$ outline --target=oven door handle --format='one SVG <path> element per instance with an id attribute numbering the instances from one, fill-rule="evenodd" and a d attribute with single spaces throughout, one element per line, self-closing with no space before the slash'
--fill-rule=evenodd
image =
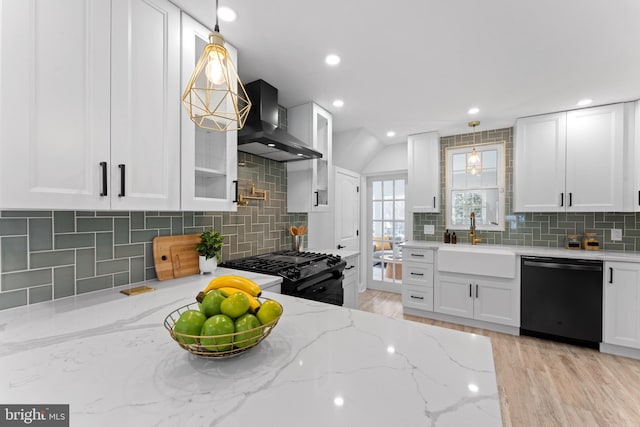
<path id="1" fill-rule="evenodd" d="M 306 282 L 305 282 L 298 287 L 296 288 L 296 292 L 299 292 L 312 286 L 317 284 L 328 280 L 335 279 L 334 273 L 326 273 Z"/>

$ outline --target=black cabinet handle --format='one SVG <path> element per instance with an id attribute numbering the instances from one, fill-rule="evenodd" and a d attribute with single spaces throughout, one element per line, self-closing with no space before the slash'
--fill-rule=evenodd
<path id="1" fill-rule="evenodd" d="M 561 193 L 561 200 L 560 207 L 563 207 L 564 205 L 564 193 Z"/>
<path id="2" fill-rule="evenodd" d="M 572 205 L 572 193 L 569 193 L 569 207 L 573 206 Z"/>
<path id="3" fill-rule="evenodd" d="M 425 276 L 423 275 L 425 274 L 421 273 L 410 272 L 410 275 L 419 276 Z"/>
<path id="4" fill-rule="evenodd" d="M 436 196 L 434 196 L 433 199 L 433 207 L 435 210 L 436 206 Z"/>
<path id="5" fill-rule="evenodd" d="M 315 207 L 319 206 L 319 192 L 317 191 L 314 192 L 315 196 L 315 203 L 314 205 Z"/>
<path id="6" fill-rule="evenodd" d="M 234 203 L 238 203 L 239 190 L 238 186 L 239 188 L 238 180 L 233 180 L 235 181 L 231 181 L 235 184 L 235 189 L 234 200 L 231 202 Z"/>
<path id="7" fill-rule="evenodd" d="M 339 250 L 346 247 L 346 246 L 338 244 L 337 247 L 338 251 Z"/>
<path id="8" fill-rule="evenodd" d="M 610 278 L 609 283 L 612 284 L 613 282 L 613 268 L 611 267 L 609 268 L 610 272 Z"/>
<path id="9" fill-rule="evenodd" d="M 317 293 L 321 293 L 327 291 L 327 287 L 326 286 L 322 286 L 316 289 L 312 290 L 312 293 L 316 294 Z"/>
<path id="10" fill-rule="evenodd" d="M 107 162 L 100 162 L 100 166 L 102 167 L 102 190 L 100 194 L 103 197 L 108 195 L 107 188 Z"/>
<path id="11" fill-rule="evenodd" d="M 469 284 L 469 297 L 472 298 L 472 284 Z"/>
<path id="12" fill-rule="evenodd" d="M 424 300 L 424 297 L 420 297 L 412 295 L 410 296 L 413 300 L 414 299 Z"/>
<path id="13" fill-rule="evenodd" d="M 478 296 L 478 284 L 476 284 L 476 291 L 475 293 L 477 294 L 475 296 L 477 300 Z"/>
<path id="14" fill-rule="evenodd" d="M 638 204 L 640 207 L 640 189 L 638 192 Z"/>
<path id="15" fill-rule="evenodd" d="M 117 197 L 125 197 L 125 165 L 123 164 L 119 164 L 118 166 L 120 170 L 120 183 L 121 185 L 120 192 Z"/>

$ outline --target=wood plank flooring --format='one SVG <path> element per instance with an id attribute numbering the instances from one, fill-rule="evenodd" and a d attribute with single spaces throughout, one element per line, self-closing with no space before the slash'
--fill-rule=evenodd
<path id="1" fill-rule="evenodd" d="M 399 318 L 484 335 L 491 338 L 504 427 L 534 426 L 640 426 L 640 361 L 601 353 L 595 350 L 529 337 L 521 337 L 403 314 L 401 295 L 371 290 L 359 294 L 359 306 L 361 310 L 377 313 L 390 317 Z"/>

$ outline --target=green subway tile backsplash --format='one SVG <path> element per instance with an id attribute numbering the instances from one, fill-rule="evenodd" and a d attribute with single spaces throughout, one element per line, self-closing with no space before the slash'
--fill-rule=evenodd
<path id="1" fill-rule="evenodd" d="M 237 159 L 247 166 L 239 166 L 238 172 L 241 188 L 249 188 L 252 181 L 259 188 L 268 190 L 269 198 L 266 202 L 253 202 L 248 206 L 238 207 L 238 212 L 178 212 L 148 211 L 144 212 L 74 211 L 0 211 L 0 310 L 144 281 L 156 279 L 152 240 L 154 236 L 199 233 L 212 226 L 225 234 L 223 260 L 290 248 L 290 237 L 287 230 L 290 224 L 303 224 L 307 222 L 307 214 L 287 214 L 286 208 L 286 164 L 271 161 L 240 152 Z"/>

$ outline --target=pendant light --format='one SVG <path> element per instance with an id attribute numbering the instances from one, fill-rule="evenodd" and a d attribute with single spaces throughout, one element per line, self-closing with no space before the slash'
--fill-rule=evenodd
<path id="1" fill-rule="evenodd" d="M 466 173 L 473 175 L 480 175 L 482 171 L 482 164 L 481 159 L 474 147 L 470 156 L 468 157 L 466 165 Z M 467 124 L 474 129 L 473 138 L 473 143 L 475 146 L 475 127 L 479 125 L 481 121 L 472 121 Z"/>
<path id="2" fill-rule="evenodd" d="M 217 12 L 218 8 L 218 0 L 216 0 L 216 22 L 214 30 L 209 36 L 209 42 L 204 48 L 182 97 L 183 104 L 192 121 L 199 127 L 223 132 L 241 129 L 244 125 L 252 104 L 241 82 L 229 53 L 224 46 L 224 37 L 220 34 L 219 29 Z"/>

